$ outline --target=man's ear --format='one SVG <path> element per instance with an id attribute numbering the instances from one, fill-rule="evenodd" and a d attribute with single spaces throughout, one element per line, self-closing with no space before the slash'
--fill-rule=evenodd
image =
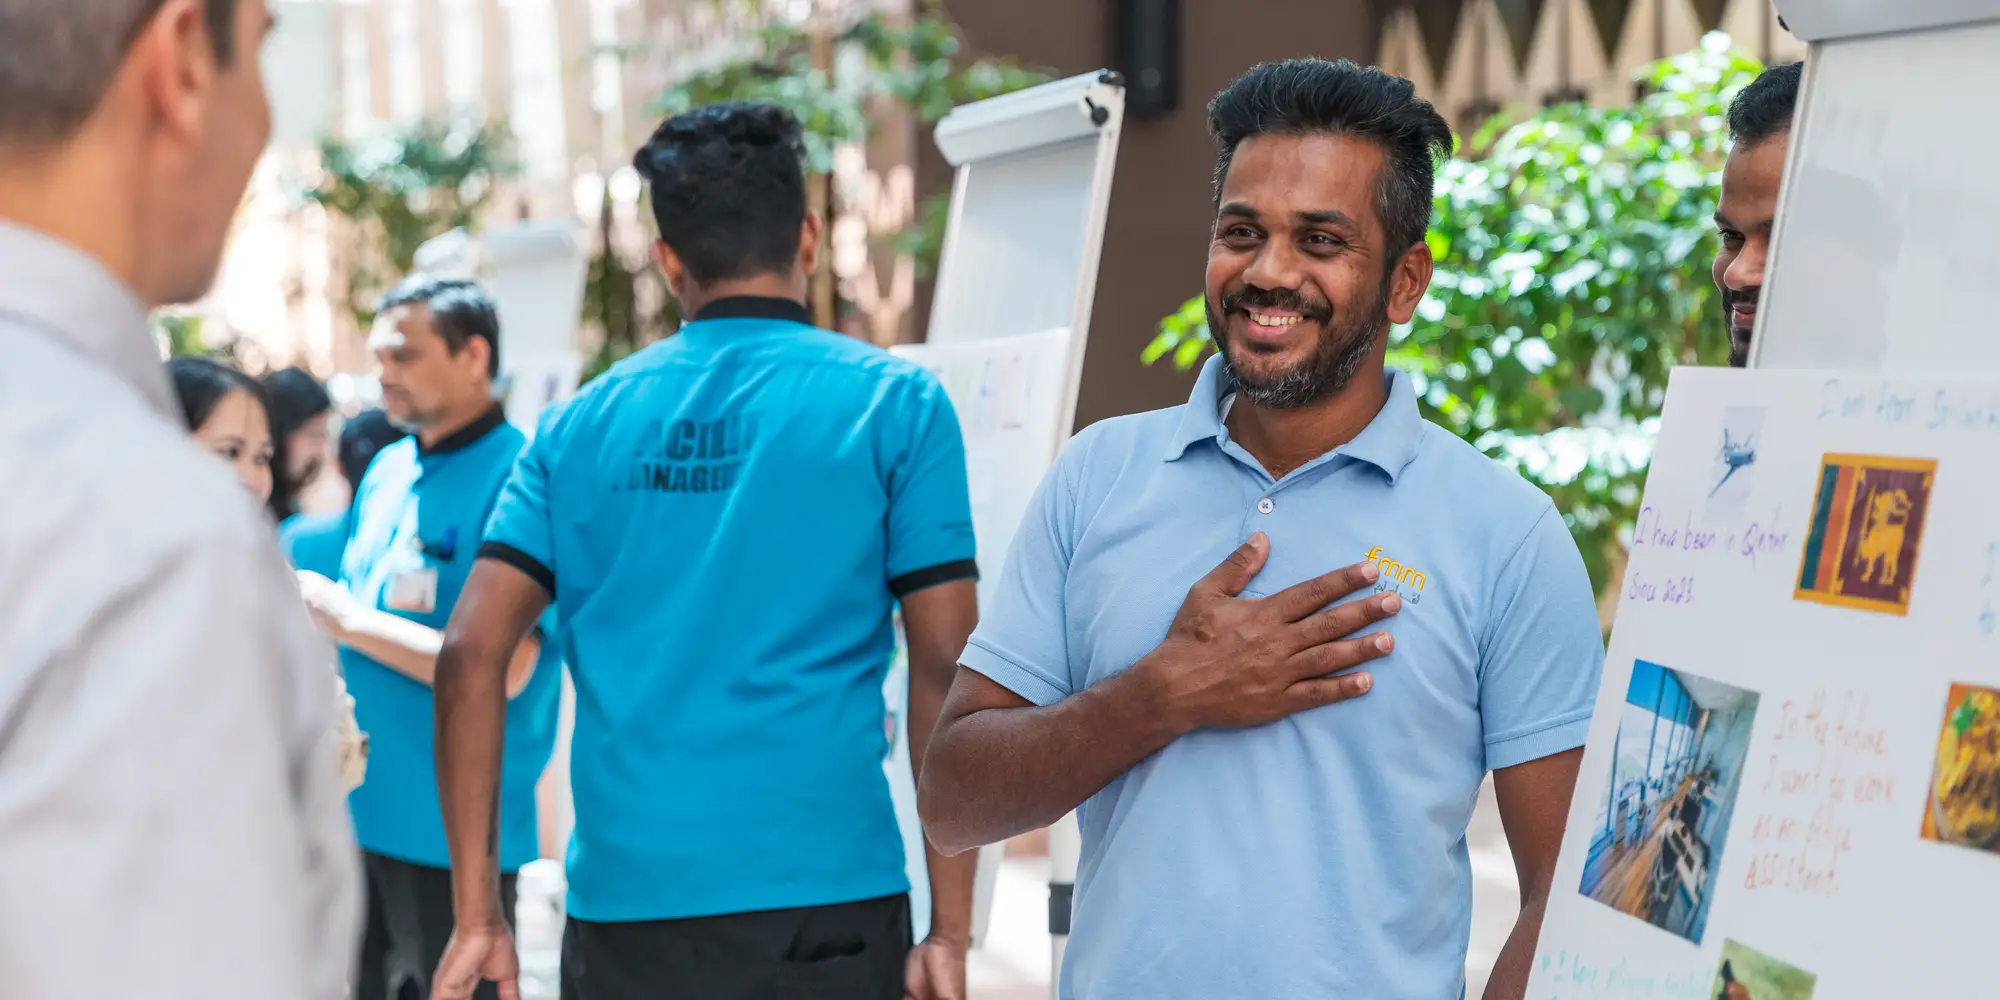
<path id="1" fill-rule="evenodd" d="M 1398 325 L 1410 322 L 1426 293 L 1434 272 L 1434 260 L 1427 241 L 1419 240 L 1394 263 L 1385 308 L 1389 321 Z"/>
<path id="2" fill-rule="evenodd" d="M 802 220 L 799 253 L 799 261 L 801 272 L 810 276 L 816 269 L 824 223 L 819 214 L 809 210 Z"/>
<path id="3" fill-rule="evenodd" d="M 216 41 L 209 36 L 204 5 L 197 0 L 165 0 L 140 27 L 124 61 L 152 112 L 169 130 L 184 136 L 196 135 L 204 127 L 209 95 L 220 69 L 215 59 Z M 114 81 L 114 88 L 124 81 Z"/>
<path id="4" fill-rule="evenodd" d="M 469 356 L 470 363 L 482 374 L 492 373 L 493 345 L 484 336 L 467 336 L 461 352 Z"/>
<path id="5" fill-rule="evenodd" d="M 665 278 L 670 294 L 678 301 L 683 301 L 687 276 L 685 263 L 673 249 L 663 240 L 655 240 L 653 247 L 655 258 Z"/>

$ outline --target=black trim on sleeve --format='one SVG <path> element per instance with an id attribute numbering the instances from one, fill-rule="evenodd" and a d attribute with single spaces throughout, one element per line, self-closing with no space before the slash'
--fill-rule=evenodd
<path id="1" fill-rule="evenodd" d="M 553 600 L 555 593 L 555 577 L 552 571 L 533 557 L 511 546 L 495 541 L 485 541 L 478 550 L 478 558 L 492 559 L 508 565 L 526 574 L 545 590 Z"/>
<path id="2" fill-rule="evenodd" d="M 966 559 L 936 565 L 901 575 L 890 580 L 888 586 L 891 594 L 899 600 L 915 592 L 943 584 L 968 579 L 977 580 L 979 576 L 976 560 Z"/>

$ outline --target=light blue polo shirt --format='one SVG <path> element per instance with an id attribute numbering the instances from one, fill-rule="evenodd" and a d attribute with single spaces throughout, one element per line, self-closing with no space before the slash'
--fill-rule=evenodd
<path id="1" fill-rule="evenodd" d="M 948 398 L 928 371 L 857 340 L 813 328 L 797 302 L 738 297 L 711 304 L 676 335 L 632 355 L 589 384 L 539 431 L 511 479 L 490 524 L 482 555 L 510 563 L 541 582 L 553 596 L 577 701 L 571 753 L 575 822 L 569 858 L 569 915 L 591 921 L 658 920 L 859 901 L 908 891 L 903 845 L 882 763 L 887 747 L 883 687 L 893 651 L 892 608 L 902 595 L 976 575 L 962 441 Z"/>
<path id="2" fill-rule="evenodd" d="M 414 435 L 384 447 L 373 460 L 354 496 L 352 534 L 344 552 L 339 581 L 364 603 L 436 629 L 444 628 L 477 554 L 481 531 L 526 440 L 496 406 L 477 422 L 425 449 Z M 422 865 L 448 869 L 450 858 L 443 828 L 434 757 L 434 704 L 432 688 L 353 650 L 342 648 L 342 665 L 360 729 L 370 737 L 367 781 L 349 795 L 358 843 L 367 851 Z M 545 638 L 528 686 L 508 703 L 500 793 L 500 867 L 511 873 L 540 856 L 535 789 L 553 751 L 562 661 L 556 645 Z M 393 588 L 398 577 L 413 573 L 436 573 L 435 604 L 431 611 L 399 610 Z"/>
<path id="3" fill-rule="evenodd" d="M 1224 428 L 1218 405 L 1228 389 L 1219 359 L 1209 359 L 1188 405 L 1096 423 L 1072 440 L 1042 484 L 962 662 L 1036 704 L 1049 705 L 1124 670 L 1159 645 L 1191 586 L 1257 530 L 1270 537 L 1270 558 L 1246 594 L 1259 597 L 1372 556 L 1383 564 L 1379 587 L 1399 590 L 1406 605 L 1386 623 L 1398 645 L 1373 667 L 1372 693 L 1252 729 L 1200 731 L 1179 739 L 1094 794 L 1079 810 L 1083 846 L 1060 996 L 1077 1000 L 1190 1000 L 1323 997 L 1430 1000 L 1461 996 L 1472 899 L 1465 832 L 1484 774 L 1583 745 L 1602 666 L 1603 648 L 1586 567 L 1547 495 L 1420 416 L 1407 374 L 1390 372 L 1388 404 L 1357 438 L 1274 482 Z"/>

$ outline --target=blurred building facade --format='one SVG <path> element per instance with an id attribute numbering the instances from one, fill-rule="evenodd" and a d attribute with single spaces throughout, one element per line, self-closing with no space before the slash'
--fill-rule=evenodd
<path id="1" fill-rule="evenodd" d="M 1739 48 L 1768 64 L 1804 58 L 1805 46 L 1782 27 L 1769 0 L 1394 0 L 1376 4 L 1380 14 L 1378 64 L 1409 79 L 1460 129 L 1471 128 L 1504 107 L 1583 99 L 1599 105 L 1620 105 L 1636 96 L 1632 73 L 1649 63 L 1691 49 L 1710 31 L 1726 32 Z"/>
<path id="2" fill-rule="evenodd" d="M 260 173 L 217 293 L 204 308 L 220 339 L 243 337 L 255 364 L 304 363 L 324 374 L 368 369 L 359 332 L 337 307 L 343 267 L 341 222 L 297 197 L 317 169 L 312 140 L 323 131 L 354 140 L 428 118 L 482 118 L 510 125 L 525 169 L 491 208 L 495 220 L 571 217 L 596 251 L 612 245 L 639 269 L 649 237 L 629 156 L 654 127 L 653 96 L 689 72 L 744 53 L 756 28 L 775 19 L 839 23 L 871 11 L 907 18 L 922 0 L 275 0 L 283 28 L 269 61 L 281 141 Z M 1308 54 L 1377 63 L 1414 81 L 1461 130 L 1501 108 L 1579 98 L 1610 105 L 1632 100 L 1636 67 L 1694 46 L 1705 30 L 1725 30 L 1746 50 L 1773 62 L 1802 57 L 1804 48 L 1780 27 L 1768 0 L 1170 0 L 937 0 L 963 32 L 969 54 L 1006 55 L 1061 76 L 1121 65 L 1121 41 L 1134 8 L 1162 7 L 1178 21 L 1172 107 L 1127 118 L 1109 219 L 1078 416 L 1079 423 L 1182 401 L 1192 377 L 1136 360 L 1160 319 L 1199 289 L 1210 220 L 1213 149 L 1205 131 L 1205 102 L 1233 76 L 1256 62 Z M 911 257 L 884 249 L 883 237 L 909 226 L 924 195 L 948 187 L 951 173 L 908 112 L 882 106 L 867 141 L 839 151 L 833 187 L 836 209 L 831 251 L 846 332 L 884 344 L 922 339 L 926 291 Z M 585 325 L 577 346 L 587 353 L 597 332 Z"/>

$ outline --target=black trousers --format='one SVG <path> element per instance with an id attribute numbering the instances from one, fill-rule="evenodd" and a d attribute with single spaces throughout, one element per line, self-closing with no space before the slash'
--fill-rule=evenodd
<path id="1" fill-rule="evenodd" d="M 571 919 L 566 922 L 561 971 L 563 1000 L 901 1000 L 905 963 L 912 946 L 908 896 L 899 895 L 854 903 L 663 921 L 612 923 Z"/>
<path id="2" fill-rule="evenodd" d="M 365 933 L 352 992 L 353 1000 L 429 1000 L 432 978 L 454 928 L 452 892 L 449 871 L 363 852 L 367 905 Z M 501 875 L 503 909 L 510 927 L 514 921 L 517 876 Z M 498 1000 L 495 985 L 483 982 L 474 996 L 482 1000 Z"/>

